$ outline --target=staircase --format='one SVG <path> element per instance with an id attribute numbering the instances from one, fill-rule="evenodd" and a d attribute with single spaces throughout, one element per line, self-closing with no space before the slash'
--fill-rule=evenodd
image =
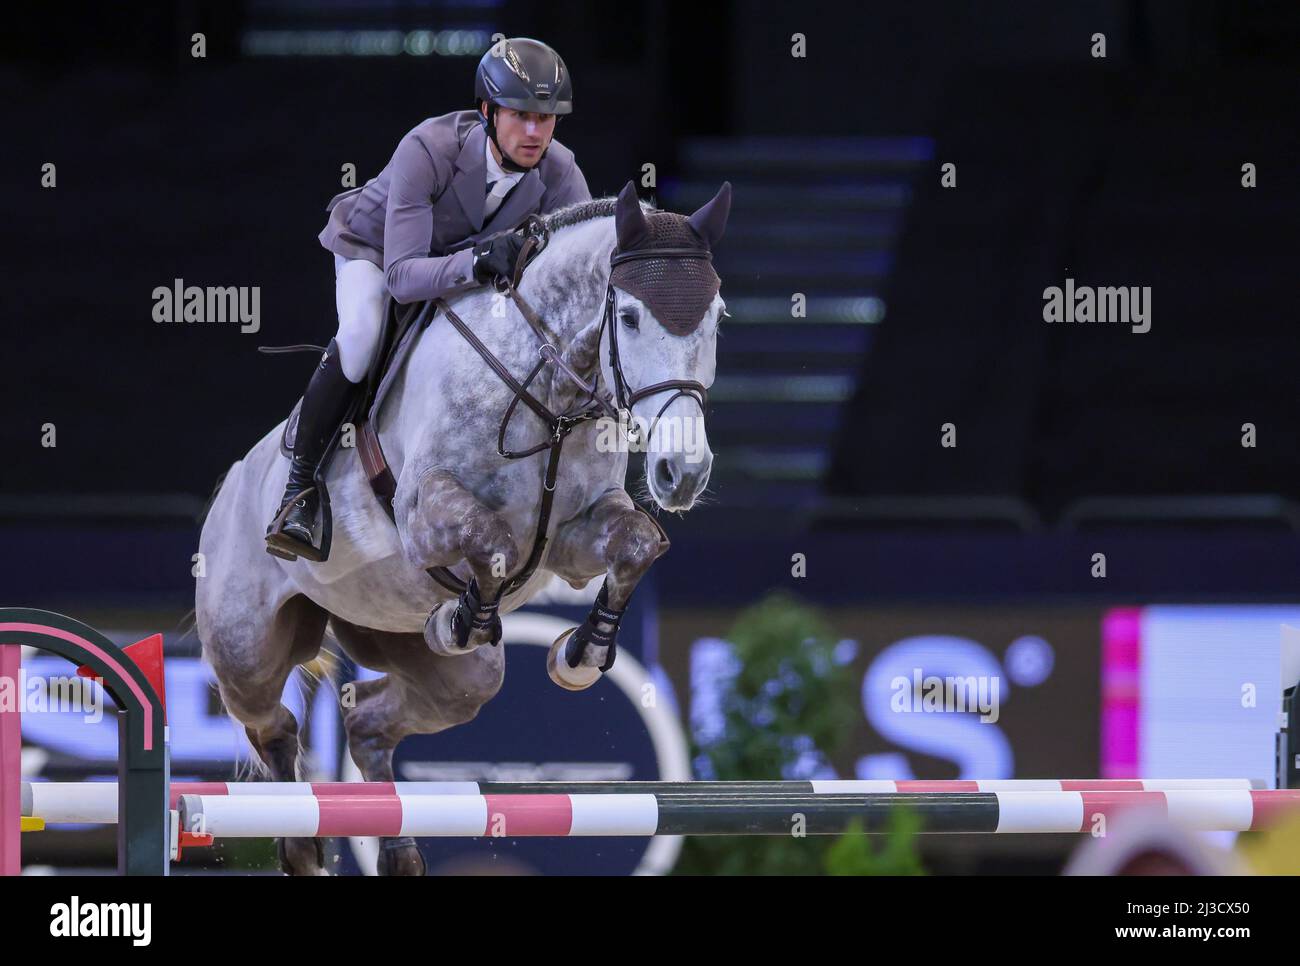
<path id="1" fill-rule="evenodd" d="M 731 180 L 734 192 L 728 231 L 715 257 L 730 318 L 724 320 L 718 343 L 718 375 L 709 396 L 708 437 L 715 456 L 707 512 L 691 516 L 733 526 L 736 514 L 780 511 L 789 518 L 815 500 L 820 491 L 841 404 L 850 397 L 874 328 L 887 314 L 882 295 L 891 267 L 892 252 L 917 169 L 932 158 L 932 143 L 925 138 L 771 138 L 697 139 L 686 142 L 681 150 L 680 179 L 660 186 L 664 207 L 689 213 L 711 198 L 723 180 Z M 806 318 L 792 317 L 794 293 L 806 295 Z"/>

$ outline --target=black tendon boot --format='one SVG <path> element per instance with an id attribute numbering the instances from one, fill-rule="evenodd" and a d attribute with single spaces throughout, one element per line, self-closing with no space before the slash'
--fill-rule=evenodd
<path id="1" fill-rule="evenodd" d="M 313 528 L 320 503 L 314 479 L 325 450 L 347 412 L 360 385 L 349 381 L 343 371 L 339 359 L 337 342 L 333 339 L 307 385 L 299 414 L 290 469 L 285 492 L 276 517 L 267 531 L 267 549 L 269 553 L 291 560 L 301 556 L 314 561 L 324 560 L 323 556 L 313 543 Z"/>

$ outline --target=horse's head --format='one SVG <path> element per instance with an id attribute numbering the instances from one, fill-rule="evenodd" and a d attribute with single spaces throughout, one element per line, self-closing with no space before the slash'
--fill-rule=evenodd
<path id="1" fill-rule="evenodd" d="M 615 211 L 617 242 L 613 257 L 600 356 L 603 380 L 614 390 L 618 405 L 628 407 L 646 441 L 646 480 L 651 496 L 664 510 L 688 510 L 707 486 L 712 460 L 704 425 L 705 392 L 715 378 L 717 329 L 725 306 L 719 294 L 720 281 L 711 264 L 711 250 L 724 232 L 730 206 L 731 186 L 726 182 L 714 198 L 690 216 L 642 209 L 631 181 L 619 195 Z"/>

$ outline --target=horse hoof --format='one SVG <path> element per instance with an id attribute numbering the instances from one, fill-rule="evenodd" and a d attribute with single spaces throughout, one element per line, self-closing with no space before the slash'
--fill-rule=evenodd
<path id="1" fill-rule="evenodd" d="M 285 875 L 298 876 L 327 875 L 324 866 L 324 852 L 323 841 L 319 838 L 278 838 L 276 842 L 277 854 L 281 870 Z"/>
<path id="2" fill-rule="evenodd" d="M 377 862 L 377 874 L 381 876 L 423 876 L 427 874 L 425 861 L 413 838 L 409 837 L 382 839 L 381 847 Z"/>
<path id="3" fill-rule="evenodd" d="M 581 691 L 591 687 L 603 675 L 599 668 L 583 663 L 572 669 L 564 658 L 565 649 L 569 639 L 578 628 L 572 628 L 562 633 L 551 646 L 548 652 L 546 665 L 548 675 L 555 684 L 569 691 Z"/>
<path id="4" fill-rule="evenodd" d="M 439 604 L 427 619 L 423 635 L 428 647 L 435 655 L 448 657 L 465 655 L 475 650 L 478 645 L 471 645 L 463 648 L 457 646 L 450 622 L 458 604 L 454 600 Z"/>

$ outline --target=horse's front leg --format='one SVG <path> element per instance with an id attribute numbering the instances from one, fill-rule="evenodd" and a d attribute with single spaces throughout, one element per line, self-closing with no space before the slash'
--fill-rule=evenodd
<path id="1" fill-rule="evenodd" d="M 400 484 L 395 506 L 401 525 L 399 530 L 407 558 L 421 568 L 451 567 L 465 560 L 474 574 L 458 601 L 439 604 L 431 613 L 424 629 L 425 640 L 434 652 L 443 655 L 464 654 L 483 644 L 498 645 L 502 631 L 497 609 L 505 578 L 519 566 L 519 550 L 506 518 L 486 507 L 447 470 L 429 469 L 406 492 Z"/>
<path id="2" fill-rule="evenodd" d="M 584 513 L 560 526 L 546 568 L 573 582 L 605 572 L 605 579 L 585 623 L 561 635 L 551 648 L 547 663 L 548 673 L 556 684 L 569 690 L 582 690 L 590 686 L 615 663 L 618 626 L 634 589 L 653 562 L 669 548 L 669 540 L 660 525 L 621 489 L 607 491 Z"/>

